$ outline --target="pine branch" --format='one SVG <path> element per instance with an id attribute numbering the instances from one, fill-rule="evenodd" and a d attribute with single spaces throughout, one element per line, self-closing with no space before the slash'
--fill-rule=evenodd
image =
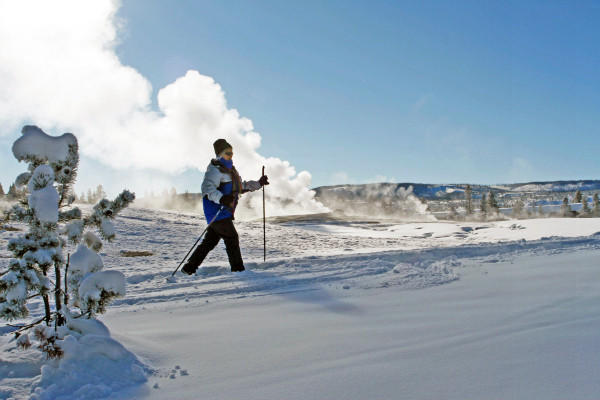
<path id="1" fill-rule="evenodd" d="M 59 215 L 58 218 L 60 222 L 69 221 L 67 220 L 77 219 L 81 218 L 81 210 L 77 207 L 75 207 L 67 211 L 59 211 Z"/>
<path id="2" fill-rule="evenodd" d="M 32 295 L 26 298 L 26 300 L 29 300 L 35 298 L 39 296 L 43 296 L 42 295 L 41 293 L 37 293 L 37 294 Z"/>
<path id="3" fill-rule="evenodd" d="M 38 325 L 46 320 L 45 316 L 35 321 L 27 325 L 16 325 L 8 324 L 6 325 L 14 328 L 18 328 L 17 331 L 12 332 L 16 334 L 32 328 Z M 51 313 L 54 314 L 56 313 Z"/>
<path id="4" fill-rule="evenodd" d="M 84 316 L 88 316 L 88 317 L 92 315 L 92 311 L 88 311 L 86 312 L 72 318 L 77 319 L 84 317 Z"/>
<path id="5" fill-rule="evenodd" d="M 55 291 L 55 292 L 57 291 L 62 294 L 66 294 L 61 288 L 57 288 L 57 284 L 49 278 L 48 277 L 48 281 L 56 288 Z"/>

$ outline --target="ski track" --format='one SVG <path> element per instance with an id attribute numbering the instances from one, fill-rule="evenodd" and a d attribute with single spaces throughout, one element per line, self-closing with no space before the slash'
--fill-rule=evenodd
<path id="1" fill-rule="evenodd" d="M 405 289 L 416 289 L 448 283 L 459 278 L 459 269 L 463 260 L 470 259 L 484 263 L 495 263 L 508 260 L 517 255 L 528 252 L 534 254 L 556 254 L 583 249 L 600 249 L 600 235 L 586 238 L 541 240 L 532 242 L 523 241 L 498 244 L 470 245 L 401 251 L 390 251 L 373 254 L 327 256 L 310 256 L 263 263 L 247 263 L 248 271 L 236 274 L 229 273 L 229 266 L 210 266 L 201 268 L 195 276 L 177 275 L 177 281 L 171 284 L 165 281 L 172 271 L 163 271 L 156 274 L 130 275 L 127 280 L 139 282 L 135 285 L 129 284 L 126 299 L 117 300 L 113 305 L 118 306 L 167 301 L 206 298 L 211 300 L 266 295 L 278 292 L 305 290 L 321 286 L 347 289 L 352 288 L 364 289 L 395 286 Z"/>
<path id="2" fill-rule="evenodd" d="M 333 222 L 324 226 L 301 223 L 269 223 L 267 229 L 268 261 L 263 263 L 263 239 L 262 222 L 236 222 L 247 272 L 231 274 L 222 242 L 209 255 L 195 276 L 186 276 L 178 272 L 174 283 L 166 281 L 207 224 L 201 214 L 132 208 L 124 211 L 116 220 L 117 237 L 115 242 L 106 245 L 101 252 L 106 268 L 123 272 L 127 280 L 127 295 L 113 303 L 112 307 L 122 308 L 143 304 L 204 299 L 208 302 L 316 289 L 321 287 L 344 290 L 395 287 L 402 289 L 416 289 L 449 283 L 459 278 L 461 264 L 467 259 L 491 264 L 505 260 L 522 253 L 556 254 L 584 248 L 600 249 L 600 234 L 584 237 L 569 238 L 549 237 L 531 241 L 492 242 L 482 243 L 474 235 L 490 228 L 490 224 L 481 223 L 440 225 L 437 232 L 424 232 L 429 225 L 415 227 L 416 234 L 389 234 L 396 230 L 397 224 L 368 222 Z M 9 262 L 5 242 L 21 232 L 0 232 L 0 263 Z M 151 251 L 153 256 L 125 257 L 121 251 Z M 33 315 L 42 313 L 42 302 L 34 302 L 30 306 Z M 512 230 L 516 229 L 514 224 L 506 228 Z M 346 234 L 345 229 L 356 230 Z"/>

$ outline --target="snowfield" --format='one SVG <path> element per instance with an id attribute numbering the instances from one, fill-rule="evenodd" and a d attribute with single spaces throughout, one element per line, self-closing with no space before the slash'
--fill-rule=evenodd
<path id="1" fill-rule="evenodd" d="M 436 222 L 405 223 L 387 220 L 326 220 L 318 217 L 271 221 L 267 225 L 267 262 L 263 262 L 262 221 L 236 222 L 248 271 L 230 274 L 222 243 L 209 256 L 196 276 L 177 275 L 175 283 L 165 281 L 205 227 L 202 215 L 133 208 L 124 210 L 115 220 L 117 240 L 100 251 L 106 268 L 125 274 L 128 294 L 115 302 L 101 319 L 111 333 L 102 362 L 90 355 L 64 370 L 41 373 L 42 357 L 36 350 L 17 350 L 8 326 L 1 329 L 0 398 L 30 398 L 34 386 L 36 398 L 93 399 L 380 399 L 587 399 L 600 398 L 600 218 L 546 219 L 458 223 Z M 8 265 L 7 241 L 20 232 L 0 230 L 0 266 Z M 30 307 L 33 315 L 43 315 L 43 305 L 39 302 Z"/>

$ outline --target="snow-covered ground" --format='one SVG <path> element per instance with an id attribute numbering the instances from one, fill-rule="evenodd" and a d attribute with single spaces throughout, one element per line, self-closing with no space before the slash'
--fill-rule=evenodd
<path id="1" fill-rule="evenodd" d="M 200 215 L 134 208 L 125 210 L 116 220 L 117 241 L 102 250 L 105 268 L 123 272 L 127 279 L 127 297 L 117 300 L 102 319 L 116 339 L 136 355 L 148 380 L 125 388 L 116 373 L 107 370 L 105 386 L 94 383 L 78 398 L 211 399 L 322 399 L 326 398 L 487 399 L 590 399 L 600 395 L 600 342 L 596 333 L 600 330 L 600 219 L 544 219 L 473 223 L 403 223 L 391 221 L 343 221 L 307 220 L 267 223 L 267 263 L 263 262 L 262 222 L 236 222 L 248 271 L 237 274 L 229 273 L 224 249 L 219 244 L 196 276 L 178 276 L 175 283 L 165 281 L 206 225 Z M 39 383 L 41 360 L 35 350 L 19 351 L 5 334 L 1 343 L 3 351 L 0 363 L 0 398 L 28 398 L 31 386 Z M 0 231 L 0 265 L 7 265 L 6 240 L 20 232 Z M 127 251 L 147 251 L 153 255 L 129 257 Z M 32 314 L 41 314 L 43 305 L 33 302 Z M 74 379 L 85 385 L 85 374 L 76 374 Z"/>

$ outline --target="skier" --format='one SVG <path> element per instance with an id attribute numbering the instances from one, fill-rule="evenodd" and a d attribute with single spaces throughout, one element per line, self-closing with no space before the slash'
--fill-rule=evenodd
<path id="1" fill-rule="evenodd" d="M 224 240 L 228 257 L 232 272 L 240 272 L 245 270 L 240 250 L 238 234 L 233 224 L 234 214 L 240 194 L 257 190 L 263 186 L 269 184 L 268 178 L 265 174 L 257 181 L 242 181 L 232 162 L 233 152 L 232 146 L 224 139 L 218 139 L 213 145 L 217 158 L 212 160 L 208 166 L 201 188 L 203 197 L 203 207 L 206 219 L 210 225 L 202 242 L 194 251 L 182 269 L 184 273 L 190 275 L 194 274 L 209 252 L 217 245 L 221 238 Z"/>

